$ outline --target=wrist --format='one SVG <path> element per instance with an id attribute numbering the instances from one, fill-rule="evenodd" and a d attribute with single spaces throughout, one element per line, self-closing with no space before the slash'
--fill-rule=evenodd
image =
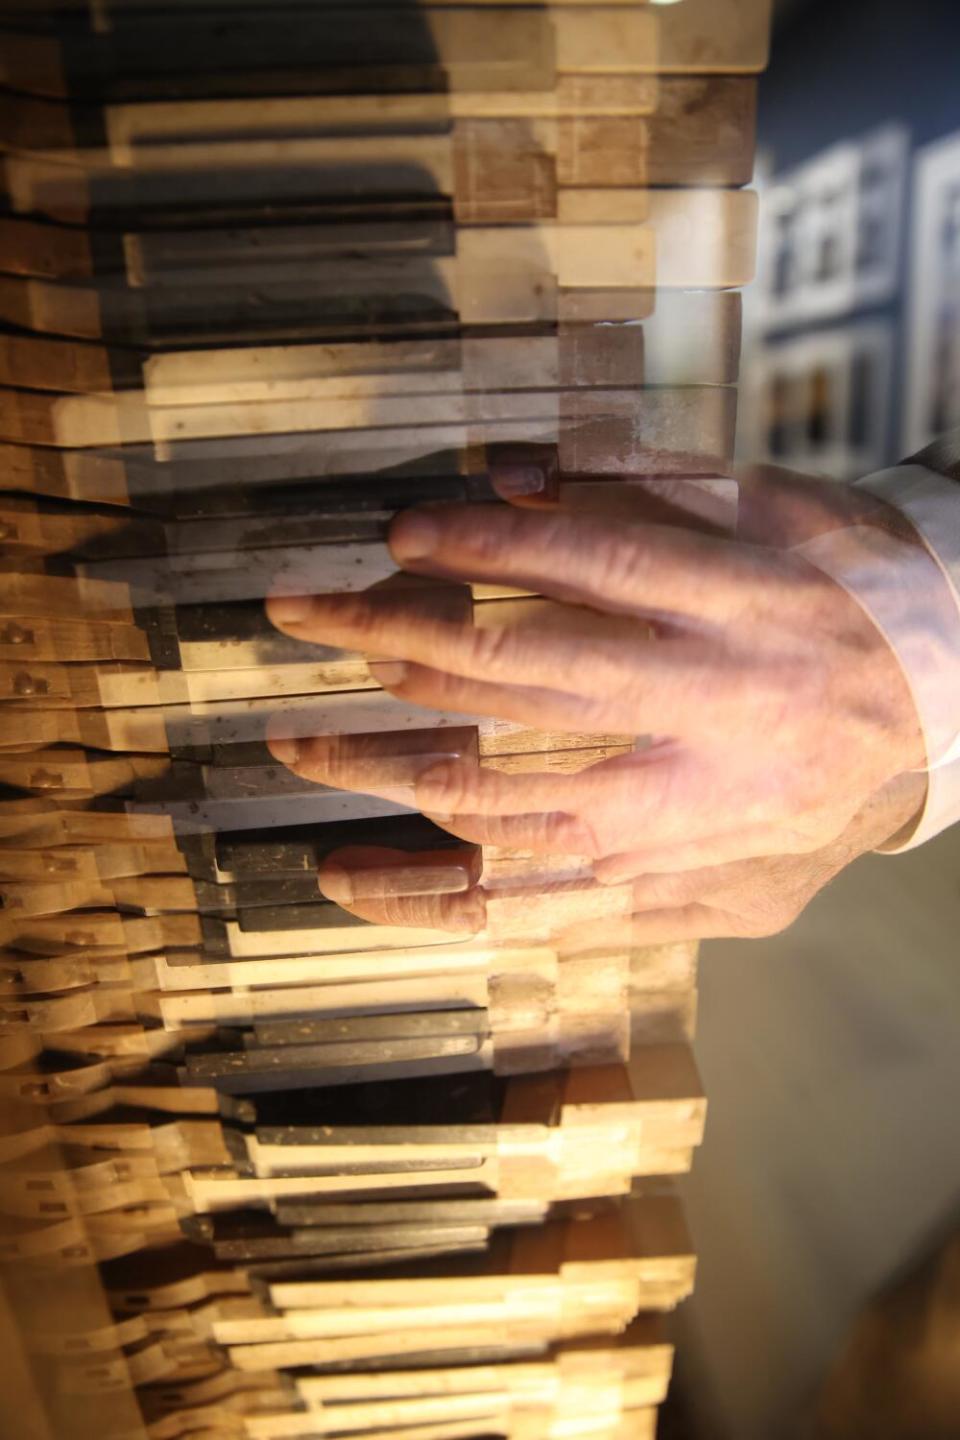
<path id="1" fill-rule="evenodd" d="M 949 752 L 955 740 L 960 702 L 960 614 L 936 560 L 904 519 L 895 528 L 857 523 L 826 532 L 795 547 L 794 552 L 832 579 L 856 601 L 885 641 L 884 655 L 889 657 L 892 675 L 895 667 L 909 692 L 912 707 L 911 718 L 904 717 L 896 770 L 930 768 Z M 910 753 L 907 733 L 914 718 L 922 740 L 922 755 Z"/>

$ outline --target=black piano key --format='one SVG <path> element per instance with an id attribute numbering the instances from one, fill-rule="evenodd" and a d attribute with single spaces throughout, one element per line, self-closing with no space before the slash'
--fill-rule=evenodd
<path id="1" fill-rule="evenodd" d="M 484 1009 L 456 1009 L 330 1019 L 305 1017 L 292 1020 L 269 1020 L 255 1024 L 252 1045 L 273 1046 L 329 1043 L 335 1041 L 359 1041 L 436 1036 L 479 1036 L 485 1038 L 490 1034 L 489 1016 Z M 283 1139 L 281 1130 L 272 1129 L 261 1137 L 268 1143 L 325 1143 L 321 1137 L 330 1127 L 323 1126 L 312 1130 L 297 1131 L 298 1139 Z M 361 1143 L 362 1130 L 357 1130 L 353 1143 Z M 317 1139 L 307 1140 L 306 1135 L 315 1135 Z M 337 1133 L 345 1133 L 341 1127 Z"/>
<path id="2" fill-rule="evenodd" d="M 255 823 L 267 830 L 292 823 L 322 825 L 334 820 L 338 821 L 393 817 L 411 812 L 406 806 L 357 791 L 345 791 L 306 782 L 299 786 L 294 781 L 278 780 L 271 774 L 268 787 L 251 788 L 238 798 L 222 791 L 223 775 L 218 777 L 216 793 L 177 798 L 159 794 L 147 800 L 130 801 L 127 808 L 133 813 L 169 815 L 176 833 L 219 831 L 226 833 L 233 829 L 248 829 Z M 171 751 L 180 749 L 171 744 Z"/>
<path id="3" fill-rule="evenodd" d="M 217 884 L 201 881 L 195 881 L 196 904 L 199 912 L 234 918 L 239 911 L 261 906 L 305 905 L 316 901 L 318 897 L 317 877 L 305 874 L 296 876 L 281 876 L 262 881 L 246 881 Z"/>
<path id="4" fill-rule="evenodd" d="M 257 1123 L 262 1126 L 315 1125 L 340 1126 L 388 1126 L 405 1125 L 490 1124 L 501 1111 L 504 1082 L 486 1071 L 447 1076 L 442 1087 L 427 1078 L 414 1077 L 386 1082 L 373 1082 L 361 1087 L 329 1087 L 313 1092 L 307 1089 L 285 1095 L 265 1094 L 258 1097 L 256 1103 Z"/>
<path id="5" fill-rule="evenodd" d="M 212 885 L 251 883 L 283 878 L 304 879 L 315 886 L 318 866 L 327 855 L 346 845 L 379 844 L 413 853 L 425 850 L 461 850 L 473 857 L 476 848 L 437 828 L 418 813 L 385 817 L 377 821 L 352 821 L 277 827 L 261 831 L 178 834 L 177 844 L 187 863 L 188 872 L 194 880 Z M 241 844 L 234 849 L 234 837 L 241 837 Z"/>
<path id="6" fill-rule="evenodd" d="M 265 905 L 237 909 L 237 922 L 241 931 L 252 933 L 264 933 L 285 931 L 322 930 L 330 928 L 368 926 L 372 923 L 343 909 L 332 902 L 319 899 L 313 903 L 277 905 Z"/>
<path id="7" fill-rule="evenodd" d="M 118 168 L 91 173 L 88 180 L 85 217 L 90 227 L 130 232 L 212 230 L 216 227 L 263 228 L 264 217 L 272 215 L 288 229 L 297 225 L 316 227 L 331 223 L 330 209 L 337 215 L 339 199 L 353 192 L 371 213 L 385 199 L 433 202 L 441 197 L 435 175 L 424 165 L 388 159 L 378 164 L 294 163 L 190 169 L 180 167 L 150 172 Z M 49 212 L 57 219 L 56 188 L 52 189 Z M 327 258 L 336 260 L 343 251 L 332 245 Z"/>
<path id="8" fill-rule="evenodd" d="M 382 1225 L 439 1224 L 477 1224 L 489 1228 L 501 1226 L 519 1226 L 538 1223 L 543 1218 L 544 1206 L 537 1200 L 502 1200 L 498 1198 L 436 1198 L 430 1199 L 379 1202 L 361 1201 L 345 1204 L 328 1203 L 322 1200 L 282 1200 L 275 1204 L 276 1221 L 287 1228 L 338 1226 L 376 1227 Z"/>
<path id="9" fill-rule="evenodd" d="M 312 1077 L 313 1084 L 331 1083 L 359 1083 L 364 1077 L 379 1078 L 379 1071 L 392 1072 L 405 1065 L 422 1067 L 419 1073 L 425 1073 L 437 1062 L 463 1057 L 468 1060 L 477 1055 L 483 1040 L 476 1035 L 432 1036 L 307 1045 L 253 1048 L 242 1051 L 191 1053 L 186 1056 L 186 1072 L 191 1083 L 208 1083 L 220 1080 L 242 1080 L 296 1073 L 304 1084 Z"/>
<path id="10" fill-rule="evenodd" d="M 434 1254 L 441 1248 L 446 1254 L 471 1251 L 487 1243 L 489 1232 L 478 1226 L 412 1226 L 408 1227 L 384 1227 L 381 1233 L 365 1235 L 358 1230 L 294 1230 L 271 1237 L 263 1237 L 247 1242 L 239 1239 L 215 1243 L 213 1248 L 216 1259 L 245 1263 L 306 1256 L 313 1258 L 342 1256 L 356 1263 L 367 1257 L 373 1262 L 383 1262 L 385 1252 L 407 1256 L 419 1252 Z"/>
<path id="11" fill-rule="evenodd" d="M 265 907 L 237 912 L 237 921 L 240 929 L 248 933 L 294 933 L 305 930 L 322 930 L 343 927 L 355 928 L 359 932 L 372 923 L 343 910 L 332 902 L 326 901 L 313 906 Z M 234 960 L 227 926 L 231 921 L 209 913 L 199 915 L 204 955 L 196 957 L 203 963 Z M 267 914 L 278 919 L 279 923 L 254 923 L 252 917 Z"/>
<path id="12" fill-rule="evenodd" d="M 356 1272 L 359 1279 L 367 1269 L 386 1269 L 385 1279 L 389 1277 L 391 1266 L 409 1266 L 411 1262 L 420 1265 L 430 1261 L 485 1254 L 488 1248 L 487 1242 L 400 1249 L 363 1255 L 349 1254 L 304 1257 L 296 1259 L 248 1264 L 248 1275 L 267 1284 L 285 1280 L 303 1280 L 343 1271 Z M 479 1348 L 475 1350 L 462 1350 L 420 1352 L 415 1356 L 386 1356 L 367 1362 L 350 1361 L 331 1365 L 314 1365 L 309 1368 L 316 1373 L 333 1373 L 341 1369 L 379 1369 L 387 1364 L 391 1369 L 412 1367 L 404 1361 L 423 1366 L 451 1363 L 481 1362 L 484 1358 L 497 1359 L 517 1358 L 527 1353 L 515 1350 L 484 1350 Z"/>
<path id="13" fill-rule="evenodd" d="M 453 471 L 451 458 L 451 473 L 437 476 L 383 475 L 375 473 L 346 482 L 318 478 L 264 485 L 220 486 L 171 492 L 168 497 L 177 517 L 183 520 L 282 513 L 286 515 L 322 513 L 332 516 L 342 513 L 361 514 L 371 511 L 397 511 L 417 504 L 447 502 L 480 503 L 496 499 L 488 474 L 460 475 Z"/>
<path id="14" fill-rule="evenodd" d="M 181 1226 L 187 1238 L 211 1245 L 217 1259 L 242 1263 L 308 1256 L 381 1256 L 385 1251 L 445 1249 L 451 1251 L 486 1244 L 490 1227 L 477 1223 L 438 1220 L 370 1226 L 347 1223 L 343 1225 L 295 1227 L 278 1224 L 268 1217 L 245 1211 L 222 1215 L 186 1217 Z"/>
<path id="15" fill-rule="evenodd" d="M 206 274 L 215 285 L 237 279 L 248 281 L 293 267 L 319 265 L 365 254 L 427 261 L 455 253 L 456 233 L 448 199 L 423 195 L 395 200 L 379 197 L 375 207 L 358 196 L 346 201 L 327 197 L 312 210 L 302 204 L 294 214 L 289 206 L 246 228 L 235 225 L 183 229 L 176 208 L 156 217 L 157 227 L 137 235 L 141 267 L 154 282 L 173 275 L 195 280 Z M 126 270 L 123 256 L 115 269 Z"/>
<path id="16" fill-rule="evenodd" d="M 158 669 L 195 671 L 235 667 L 239 650 L 251 665 L 275 666 L 289 664 L 332 664 L 342 660 L 345 652 L 334 647 L 311 643 L 282 633 L 271 624 L 260 600 L 202 604 L 139 610 L 136 618 L 149 637 L 152 661 Z"/>
<path id="17" fill-rule="evenodd" d="M 249 445 L 212 440 L 189 446 L 173 445 L 162 462 L 158 460 L 152 446 L 134 445 L 97 451 L 103 459 L 123 472 L 131 502 L 137 509 L 164 514 L 178 514 L 178 506 L 196 492 L 212 495 L 220 491 L 243 494 L 263 488 L 267 496 L 281 485 L 331 486 L 346 497 L 354 485 L 361 489 L 388 479 L 434 484 L 458 475 L 462 457 L 455 451 L 431 452 L 395 463 L 378 460 L 375 464 L 346 472 L 330 467 L 327 448 L 318 443 L 321 437 L 307 432 L 294 437 L 261 437 Z M 484 478 L 481 473 L 478 499 L 482 500 Z M 237 437 L 241 442 L 252 437 Z"/>
<path id="18" fill-rule="evenodd" d="M 135 292 L 98 286 L 96 291 L 102 304 L 104 337 L 118 343 L 151 345 L 162 348 L 192 346 L 199 342 L 219 346 L 236 343 L 266 344 L 309 339 L 317 342 L 373 339 L 392 332 L 410 334 L 454 333 L 456 313 L 431 292 L 437 285 L 425 276 L 423 282 L 410 281 L 410 289 L 389 291 L 384 281 L 380 290 L 348 290 L 331 279 L 328 287 L 306 291 L 301 283 L 271 279 L 252 288 L 249 283 L 168 287 L 163 293 L 144 292 L 139 298 Z"/>
<path id="19" fill-rule="evenodd" d="M 308 642 L 280 632 L 268 619 L 261 599 L 139 609 L 136 618 L 149 637 L 152 662 L 160 669 L 183 669 L 190 672 L 292 664 L 343 667 L 354 663 L 363 674 L 363 659 L 331 646 Z M 418 613 L 427 608 L 432 615 L 468 620 L 470 612 L 471 594 L 466 586 L 440 584 L 407 589 L 383 587 L 384 599 Z"/>
<path id="20" fill-rule="evenodd" d="M 348 846 L 377 845 L 408 852 L 461 848 L 463 843 L 419 813 L 370 820 L 340 821 L 324 825 L 305 825 L 275 829 L 265 834 L 258 831 L 241 831 L 218 835 L 215 842 L 216 861 L 220 870 L 238 879 L 304 872 L 315 874 L 319 866 L 333 851 Z"/>
<path id="21" fill-rule="evenodd" d="M 152 444 L 97 448 L 97 458 L 123 474 L 132 505 L 175 515 L 180 495 L 202 491 L 266 488 L 267 492 L 282 484 L 335 485 L 344 490 L 387 475 L 427 481 L 442 480 L 457 474 L 463 459 L 458 451 L 434 451 L 393 459 L 382 454 L 364 464 L 342 466 L 332 463 L 328 435 L 302 431 L 294 435 L 242 436 L 173 443 L 161 463 Z"/>
<path id="22" fill-rule="evenodd" d="M 222 550 L 267 549 L 301 544 L 335 546 L 383 541 L 386 537 L 391 516 L 383 511 L 329 516 L 318 501 L 313 511 L 287 516 L 280 510 L 233 518 L 217 517 L 164 522 L 133 520 L 122 529 L 83 544 L 72 552 L 75 559 L 98 563 L 111 562 L 111 575 L 122 578 L 122 561 L 157 560 L 191 554 L 212 554 Z M 70 513 L 69 507 L 42 500 L 36 508 L 55 513 Z M 131 567 L 128 578 L 132 584 L 137 576 Z"/>
<path id="23" fill-rule="evenodd" d="M 469 87 L 539 89 L 553 85 L 553 37 L 548 15 L 509 15 L 483 30 L 475 27 L 441 55 L 429 26 L 415 8 L 306 8 L 293 2 L 271 5 L 269 15 L 246 10 L 226 16 L 219 10 L 176 11 L 112 8 L 109 29 L 98 33 L 83 17 L 57 16 L 58 59 L 70 92 L 75 98 L 113 101 L 392 91 L 445 91 L 453 75 Z M 508 72 L 503 75 L 503 60 L 512 57 Z"/>

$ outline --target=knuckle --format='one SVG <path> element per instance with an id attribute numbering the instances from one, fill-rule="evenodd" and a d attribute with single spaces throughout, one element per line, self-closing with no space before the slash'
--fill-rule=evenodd
<path id="1" fill-rule="evenodd" d="M 673 903 L 677 900 L 679 893 L 676 877 L 668 874 L 647 873 L 634 884 L 635 902 L 647 908 L 656 908 Z"/>
<path id="2" fill-rule="evenodd" d="M 417 794 L 425 809 L 441 814 L 468 812 L 475 801 L 479 776 L 475 769 L 453 762 L 433 766 L 421 777 L 417 787 Z"/>
<path id="3" fill-rule="evenodd" d="M 609 845 L 605 844 L 593 831 L 589 826 L 585 826 L 579 832 L 574 848 L 574 853 L 581 854 L 592 861 L 600 861 L 609 850 Z M 625 877 L 621 875 L 613 878 L 607 883 L 618 884 L 623 883 Z"/>
<path id="4" fill-rule="evenodd" d="M 611 844 L 603 837 L 599 825 L 588 816 L 576 816 L 573 820 L 571 831 L 577 847 L 576 852 L 593 861 L 602 862 L 603 857 L 611 855 Z M 614 878 L 602 883 L 618 884 L 622 882 L 622 873 L 618 877 L 614 868 L 612 872 Z"/>
<path id="5" fill-rule="evenodd" d="M 492 563 L 507 561 L 530 530 L 530 517 L 524 512 L 504 507 L 478 513 L 460 513 L 452 517 L 450 538 L 463 544 L 479 561 Z"/>
<path id="6" fill-rule="evenodd" d="M 409 702 L 431 707 L 435 709 L 455 708 L 463 697 L 463 683 L 461 679 L 446 672 L 421 665 L 407 663 L 403 676 L 389 686 L 390 693 Z"/>
<path id="7" fill-rule="evenodd" d="M 361 596 L 343 593 L 324 597 L 322 604 L 324 620 L 331 625 L 361 636 L 375 638 L 383 631 L 389 628 L 390 616 L 382 607 L 374 607 Z"/>
<path id="8" fill-rule="evenodd" d="M 510 667 L 511 659 L 515 659 L 516 645 L 516 633 L 505 627 L 496 627 L 488 629 L 477 629 L 472 632 L 470 650 L 470 658 L 472 662 L 481 673 L 500 675 Z"/>
<path id="9" fill-rule="evenodd" d="M 593 868 L 593 875 L 598 884 L 605 887 L 615 887 L 626 882 L 631 878 L 629 874 L 615 867 L 606 864 L 603 858 L 587 856 L 595 861 Z"/>
<path id="10" fill-rule="evenodd" d="M 632 540 L 617 534 L 601 532 L 596 538 L 593 550 L 593 558 L 597 572 L 609 578 L 615 588 L 622 589 L 635 577 L 641 562 L 641 553 L 639 545 Z"/>

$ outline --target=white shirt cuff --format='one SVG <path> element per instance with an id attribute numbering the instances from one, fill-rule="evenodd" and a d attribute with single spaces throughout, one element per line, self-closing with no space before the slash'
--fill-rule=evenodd
<path id="1" fill-rule="evenodd" d="M 918 464 L 907 464 L 868 476 L 858 482 L 858 488 L 866 489 L 893 505 L 908 517 L 941 568 L 956 602 L 960 629 L 960 484 Z M 925 805 L 917 826 L 899 850 L 914 848 L 960 820 L 960 738 L 959 734 L 943 755 L 928 772 L 928 791 Z M 960 729 L 959 711 L 956 723 Z"/>
<path id="2" fill-rule="evenodd" d="M 797 552 L 835 580 L 864 607 L 898 656 L 916 705 L 928 757 L 928 789 L 924 809 L 908 838 L 892 850 L 913 849 L 960 819 L 960 485 L 913 463 L 866 477 L 856 483 L 905 514 L 924 542 L 924 548 L 868 525 L 833 530 L 797 547 Z M 931 559 L 939 569 L 940 583 L 931 591 Z"/>

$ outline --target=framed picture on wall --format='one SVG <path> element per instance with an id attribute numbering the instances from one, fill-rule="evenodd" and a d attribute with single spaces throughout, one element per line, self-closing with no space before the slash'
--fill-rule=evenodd
<path id="1" fill-rule="evenodd" d="M 881 467 L 885 460 L 892 376 L 893 328 L 889 321 L 868 321 L 797 336 L 782 342 L 760 345 L 751 354 L 743 383 L 757 422 L 753 434 L 757 458 L 839 480 L 853 479 Z"/>
<path id="2" fill-rule="evenodd" d="M 904 454 L 918 450 L 945 431 L 960 425 L 960 131 L 917 151 L 914 178 L 908 317 L 906 330 L 905 385 L 906 398 L 902 443 Z"/>
<path id="3" fill-rule="evenodd" d="M 892 298 L 898 283 L 903 204 L 909 143 L 907 132 L 900 125 L 890 125 L 832 147 L 767 186 L 763 194 L 761 252 L 763 256 L 763 323 L 768 330 L 838 317 Z"/>

